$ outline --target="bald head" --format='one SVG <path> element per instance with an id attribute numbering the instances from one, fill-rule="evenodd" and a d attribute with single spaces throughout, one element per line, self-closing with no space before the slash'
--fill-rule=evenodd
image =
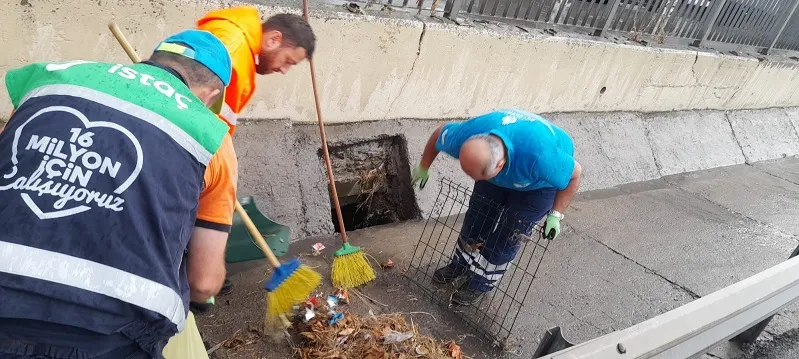
<path id="1" fill-rule="evenodd" d="M 473 136 L 462 145 L 459 156 L 461 166 L 464 172 L 476 181 L 490 179 L 497 175 L 504 165 L 505 161 L 504 155 L 505 151 L 504 145 L 498 137 L 486 134 Z"/>

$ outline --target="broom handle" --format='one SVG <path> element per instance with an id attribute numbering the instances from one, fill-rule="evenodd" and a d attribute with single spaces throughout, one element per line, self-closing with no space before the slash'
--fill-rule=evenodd
<path id="1" fill-rule="evenodd" d="M 123 49 L 130 58 L 132 62 L 137 63 L 141 62 L 140 58 L 133 47 L 130 44 L 120 29 L 116 24 L 112 22 L 108 26 L 110 30 L 114 36 L 123 48 Z"/>
<path id="2" fill-rule="evenodd" d="M 326 137 L 319 99 L 313 59 L 309 58 L 309 62 L 314 98 L 323 151 L 327 170 L 328 178 L 331 189 L 333 200 L 337 216 L 341 238 L 345 244 L 348 240 L 336 188 L 332 165 L 328 149 Z M 306 22 L 309 22 L 308 0 L 303 0 L 303 14 Z"/>
<path id="3" fill-rule="evenodd" d="M 274 268 L 278 268 L 281 264 L 268 246 L 258 230 L 237 199 L 235 208 L 244 222 L 249 232 L 265 255 L 270 263 Z M 140 58 L 136 52 L 122 33 L 118 26 L 112 22 L 108 26 L 114 36 L 123 48 L 131 60 L 135 63 L 140 62 Z"/>
<path id="4" fill-rule="evenodd" d="M 237 212 L 244 222 L 250 234 L 254 239 L 257 243 L 259 247 L 266 256 L 271 265 L 275 268 L 282 266 L 278 260 L 271 250 L 255 225 L 238 200 L 236 200 L 235 208 Z"/>

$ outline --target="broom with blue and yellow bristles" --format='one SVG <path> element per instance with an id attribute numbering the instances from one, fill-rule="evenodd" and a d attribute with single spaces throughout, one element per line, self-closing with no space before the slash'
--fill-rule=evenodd
<path id="1" fill-rule="evenodd" d="M 331 277 L 333 285 L 338 288 L 351 288 L 363 285 L 375 279 L 375 272 L 367 260 L 364 253 L 359 247 L 349 244 L 337 193 L 330 156 L 328 150 L 324 125 L 322 118 L 314 66 L 313 58 L 309 58 L 310 73 L 320 134 L 330 188 L 338 220 L 343 246 L 334 253 Z M 303 15 L 306 21 L 309 22 L 308 1 L 303 0 Z"/>
<path id="2" fill-rule="evenodd" d="M 280 316 L 291 312 L 294 305 L 303 303 L 311 293 L 321 282 L 321 276 L 310 268 L 301 264 L 299 260 L 295 258 L 282 265 L 271 250 L 255 225 L 237 199 L 235 208 L 256 243 L 265 255 L 270 265 L 274 268 L 274 272 L 265 285 L 266 293 L 266 306 L 265 325 L 268 327 L 277 323 Z M 110 23 L 109 28 L 114 36 L 134 63 L 141 62 L 140 58 L 116 24 Z M 213 303 L 213 296 L 208 303 Z"/>
<path id="3" fill-rule="evenodd" d="M 266 293 L 266 313 L 265 324 L 275 323 L 280 315 L 290 313 L 294 305 L 304 303 L 310 294 L 321 283 L 321 276 L 309 267 L 301 264 L 297 258 L 293 258 L 288 262 L 281 264 L 269 247 L 239 201 L 236 201 L 236 210 L 256 243 L 262 250 L 271 266 L 274 268 L 274 272 L 265 285 Z"/>

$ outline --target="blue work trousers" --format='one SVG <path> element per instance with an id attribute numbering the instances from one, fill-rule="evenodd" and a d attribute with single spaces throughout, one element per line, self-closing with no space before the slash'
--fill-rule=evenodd
<path id="1" fill-rule="evenodd" d="M 458 242 L 450 265 L 463 272 L 469 271 L 470 277 L 468 284 L 470 290 L 478 292 L 487 292 L 493 289 L 506 271 L 511 261 L 516 257 L 522 242 L 520 235 L 530 236 L 536 223 L 542 219 L 551 209 L 557 192 L 555 188 L 547 188 L 529 191 L 519 191 L 500 187 L 485 181 L 477 181 L 475 185 L 468 209 L 465 215 Z"/>

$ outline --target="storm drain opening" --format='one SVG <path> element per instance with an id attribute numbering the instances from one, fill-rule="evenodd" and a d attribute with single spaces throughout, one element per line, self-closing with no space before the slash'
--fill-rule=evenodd
<path id="1" fill-rule="evenodd" d="M 400 136 L 384 136 L 373 139 L 340 144 L 332 144 L 329 148 L 336 184 L 336 189 L 344 221 L 344 228 L 349 231 L 380 225 L 420 218 L 420 213 L 410 181 L 410 170 L 405 139 Z M 331 190 L 331 219 L 337 232 L 341 231 L 332 198 Z"/>

